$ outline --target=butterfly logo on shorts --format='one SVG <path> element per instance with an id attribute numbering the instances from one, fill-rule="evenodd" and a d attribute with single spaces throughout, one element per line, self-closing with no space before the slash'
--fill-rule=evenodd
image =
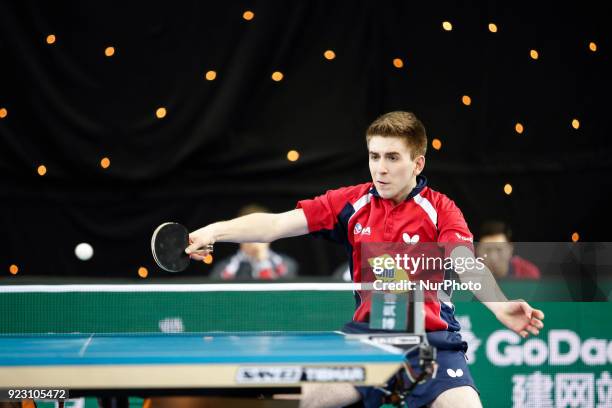
<path id="1" fill-rule="evenodd" d="M 412 237 L 407 233 L 403 233 L 402 237 L 404 242 L 407 244 L 411 244 L 413 245 L 419 242 L 419 238 L 420 238 L 418 234 L 413 235 Z"/>
<path id="2" fill-rule="evenodd" d="M 458 377 L 462 377 L 464 373 L 463 372 L 461 368 L 454 370 L 450 368 L 447 369 L 447 373 L 450 377 L 454 378 Z"/>

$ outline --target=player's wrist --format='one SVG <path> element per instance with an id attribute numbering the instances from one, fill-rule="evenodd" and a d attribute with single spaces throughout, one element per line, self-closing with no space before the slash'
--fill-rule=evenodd
<path id="1" fill-rule="evenodd" d="M 210 244 L 213 244 L 221 240 L 222 236 L 221 232 L 222 228 L 220 228 L 224 222 L 216 222 L 218 223 L 211 224 L 206 227 L 207 231 L 208 238 Z"/>
<path id="2" fill-rule="evenodd" d="M 500 314 L 501 313 L 503 312 L 505 302 L 482 302 L 498 319 Z"/>

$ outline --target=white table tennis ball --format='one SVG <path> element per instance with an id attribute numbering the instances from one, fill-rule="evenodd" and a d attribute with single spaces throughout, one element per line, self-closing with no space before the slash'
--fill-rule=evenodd
<path id="1" fill-rule="evenodd" d="M 86 261 L 90 259 L 93 255 L 93 249 L 91 245 L 87 243 L 79 243 L 75 248 L 75 254 L 77 258 L 83 261 Z"/>

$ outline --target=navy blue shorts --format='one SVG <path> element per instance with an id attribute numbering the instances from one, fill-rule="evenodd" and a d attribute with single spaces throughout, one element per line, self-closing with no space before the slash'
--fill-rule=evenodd
<path id="1" fill-rule="evenodd" d="M 424 407 L 431 403 L 443 392 L 449 389 L 465 386 L 470 386 L 478 392 L 468 367 L 465 353 L 467 349 L 467 343 L 461 339 L 461 335 L 457 332 L 440 331 L 427 333 L 429 343 L 437 349 L 436 361 L 438 366 L 434 378 L 429 379 L 417 385 L 406 399 L 406 407 Z M 382 406 L 385 394 L 381 389 L 374 387 L 356 387 L 362 397 L 362 402 L 365 408 Z M 368 323 L 350 322 L 342 328 L 344 333 L 360 333 L 383 332 L 387 331 L 369 329 Z M 418 350 L 407 354 L 407 361 L 415 372 L 420 373 Z M 412 382 L 405 370 L 401 370 L 401 375 L 405 384 Z M 395 384 L 395 377 L 388 382 L 385 389 L 392 390 Z"/>

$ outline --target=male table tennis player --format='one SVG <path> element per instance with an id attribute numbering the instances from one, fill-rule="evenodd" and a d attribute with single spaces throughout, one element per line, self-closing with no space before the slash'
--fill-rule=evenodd
<path id="1" fill-rule="evenodd" d="M 419 235 L 420 242 L 457 243 L 450 257 L 473 252 L 472 243 L 473 237 L 459 208 L 446 196 L 428 187 L 426 178 L 421 175 L 424 169 L 427 140 L 425 128 L 412 112 L 390 112 L 379 117 L 370 125 L 366 132 L 371 182 L 330 191 L 313 199 L 300 201 L 294 210 L 277 214 L 260 213 L 211 224 L 190 233 L 190 244 L 186 251 L 192 259 L 202 260 L 206 254 L 205 245 L 220 242 L 271 242 L 281 238 L 309 234 L 320 235 L 346 246 L 351 252 L 349 259 L 354 282 L 362 282 L 360 267 L 361 244 L 365 242 L 403 242 L 405 237 Z M 440 301 L 426 303 L 426 328 L 429 342 L 438 349 L 437 360 L 438 368 L 436 377 L 416 386 L 406 401 L 410 407 L 430 406 L 435 408 L 454 407 L 481 407 L 481 403 L 466 362 L 465 353 L 467 347 L 458 333 L 460 328 L 454 317 L 454 307 Z M 377 406 L 381 404 L 382 392 L 375 388 L 354 387 L 348 384 L 312 385 L 303 388 L 301 407 L 333 407 L 352 404 L 362 399 L 364 406 Z M 523 337 L 539 334 L 544 316 L 542 311 L 532 308 L 524 301 L 483 302 L 503 324 Z M 369 320 L 369 302 L 358 302 L 352 324 L 358 327 Z M 362 233 L 367 227 L 369 235 Z"/>

